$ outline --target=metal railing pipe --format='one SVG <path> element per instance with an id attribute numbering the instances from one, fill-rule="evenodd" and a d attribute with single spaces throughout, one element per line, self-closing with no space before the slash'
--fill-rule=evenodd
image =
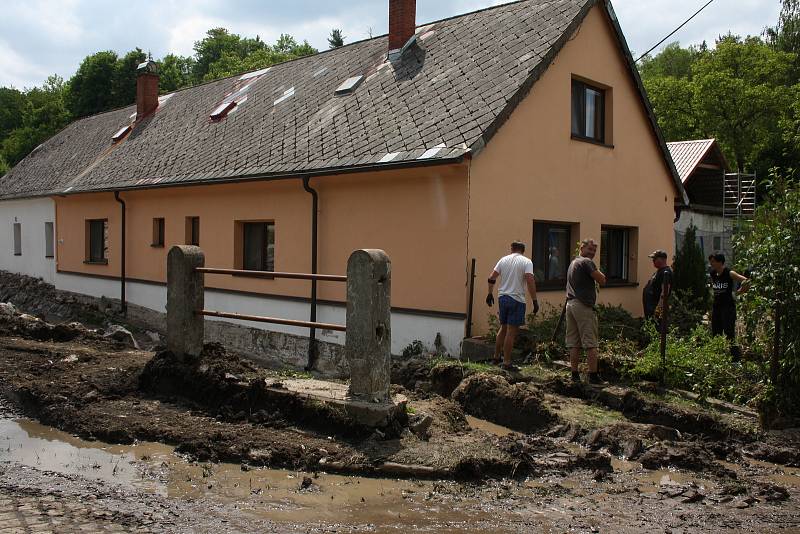
<path id="1" fill-rule="evenodd" d="M 297 273 L 261 271 L 215 268 L 196 268 L 196 272 L 201 272 L 207 274 L 213 274 L 234 275 L 265 278 L 276 278 L 295 279 L 340 282 L 347 282 L 347 277 L 343 275 Z"/>
<path id="2" fill-rule="evenodd" d="M 196 312 L 199 315 L 234 319 L 248 321 L 287 325 L 292 326 L 308 328 L 318 328 L 326 330 L 341 331 L 346 331 L 346 326 L 342 325 L 307 321 L 278 318 L 266 317 L 227 312 L 223 312 L 203 309 Z"/>

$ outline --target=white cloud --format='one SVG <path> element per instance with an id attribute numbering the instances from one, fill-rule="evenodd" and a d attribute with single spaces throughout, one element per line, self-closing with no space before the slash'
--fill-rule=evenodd
<path id="1" fill-rule="evenodd" d="M 41 84 L 47 76 L 47 71 L 34 64 L 30 63 L 27 59 L 13 49 L 10 43 L 0 40 L 0 48 L 3 52 L 0 56 L 0 71 L 2 74 L 3 80 L 2 84 L 6 86 L 12 86 L 18 89 L 28 88 Z"/>
<path id="2" fill-rule="evenodd" d="M 221 26 L 241 35 L 258 36 L 268 42 L 274 41 L 281 33 L 289 33 L 299 40 L 307 39 L 316 48 L 327 49 L 327 35 L 334 26 L 342 29 L 349 43 L 366 38 L 370 27 L 374 36 L 387 32 L 388 0 L 295 0 L 291 2 L 248 0 L 138 0 L 134 2 L 110 2 L 99 0 L 6 0 L 3 4 L 4 15 L 0 20 L 0 34 L 6 45 L 0 60 L 0 85 L 32 86 L 41 84 L 47 75 L 56 73 L 66 78 L 72 75 L 86 55 L 102 50 L 114 50 L 122 54 L 137 46 L 160 57 L 170 52 L 186 55 L 193 54 L 193 43 L 202 38 L 208 29 Z M 679 40 L 683 44 L 698 43 L 705 39 L 711 45 L 717 36 L 730 30 L 739 34 L 760 34 L 765 26 L 774 24 L 779 10 L 779 0 L 717 0 L 669 41 Z M 642 52 L 661 39 L 702 5 L 706 0 L 614 0 L 614 7 L 632 51 Z M 418 0 L 418 22 L 423 23 L 503 3 L 511 0 Z"/>

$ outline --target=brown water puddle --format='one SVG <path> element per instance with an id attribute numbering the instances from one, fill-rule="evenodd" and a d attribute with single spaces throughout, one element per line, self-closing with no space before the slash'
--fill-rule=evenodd
<path id="1" fill-rule="evenodd" d="M 515 432 L 509 428 L 499 425 L 483 419 L 480 419 L 470 415 L 466 415 L 467 422 L 472 429 L 481 430 L 489 434 L 500 436 L 505 436 Z"/>
<path id="2" fill-rule="evenodd" d="M 79 475 L 179 499 L 197 500 L 204 499 L 236 504 L 243 512 L 278 522 L 313 524 L 371 525 L 405 531 L 412 529 L 437 532 L 481 530 L 481 524 L 493 524 L 496 516 L 482 509 L 479 499 L 460 499 L 445 506 L 429 496 L 436 491 L 435 483 L 343 476 L 320 473 L 308 489 L 300 489 L 303 479 L 310 474 L 285 470 L 257 469 L 243 472 L 240 465 L 191 463 L 174 454 L 172 447 L 157 443 L 141 442 L 128 446 L 86 441 L 61 431 L 27 420 L 0 419 L 0 461 L 9 461 L 67 475 Z"/>

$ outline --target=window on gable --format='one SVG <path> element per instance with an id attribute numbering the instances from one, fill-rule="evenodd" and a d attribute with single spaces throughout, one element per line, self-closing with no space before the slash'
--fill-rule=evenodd
<path id="1" fill-rule="evenodd" d="M 165 218 L 153 218 L 153 224 L 152 239 L 151 246 L 156 247 L 163 247 L 165 243 Z"/>
<path id="2" fill-rule="evenodd" d="M 571 223 L 535 221 L 533 227 L 533 256 L 535 278 L 538 286 L 544 288 L 555 288 L 565 287 L 567 270 L 571 257 L 571 244 L 573 240 L 573 230 L 577 225 Z"/>
<path id="3" fill-rule="evenodd" d="M 242 235 L 242 267 L 245 270 L 260 271 L 274 271 L 275 237 L 275 227 L 274 222 L 242 222 L 240 226 Z"/>
<path id="4" fill-rule="evenodd" d="M 603 226 L 601 230 L 600 258 L 601 270 L 606 276 L 609 282 L 630 282 L 629 272 L 631 257 L 631 245 L 633 229 Z"/>
<path id="5" fill-rule="evenodd" d="M 185 232 L 185 244 L 190 245 L 199 246 L 200 220 L 199 216 L 192 216 L 186 217 Z"/>
<path id="6" fill-rule="evenodd" d="M 45 258 L 53 258 L 55 254 L 54 253 L 54 226 L 53 222 L 45 222 Z"/>
<path id="7" fill-rule="evenodd" d="M 608 90 L 597 87 L 578 80 L 572 79 L 572 95 L 571 132 L 573 137 L 602 143 L 606 143 L 606 97 Z"/>
<path id="8" fill-rule="evenodd" d="M 107 235 L 108 224 L 107 219 L 86 220 L 87 247 L 86 254 L 86 263 L 94 263 L 107 264 Z"/>
<path id="9" fill-rule="evenodd" d="M 13 223 L 13 254 L 16 256 L 21 256 L 22 252 L 21 235 L 21 223 Z"/>

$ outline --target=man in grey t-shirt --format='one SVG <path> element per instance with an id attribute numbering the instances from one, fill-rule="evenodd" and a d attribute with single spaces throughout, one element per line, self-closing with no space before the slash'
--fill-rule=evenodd
<path id="1" fill-rule="evenodd" d="M 600 383 L 597 373 L 598 359 L 598 330 L 597 317 L 595 309 L 596 299 L 596 283 L 603 285 L 607 282 L 605 275 L 598 270 L 593 260 L 597 251 L 597 243 L 592 239 L 581 240 L 580 255 L 573 260 L 568 268 L 566 291 L 567 295 L 566 312 L 566 344 L 570 352 L 570 361 L 573 381 L 580 381 L 578 369 L 581 349 L 586 349 L 589 371 L 589 383 Z"/>

